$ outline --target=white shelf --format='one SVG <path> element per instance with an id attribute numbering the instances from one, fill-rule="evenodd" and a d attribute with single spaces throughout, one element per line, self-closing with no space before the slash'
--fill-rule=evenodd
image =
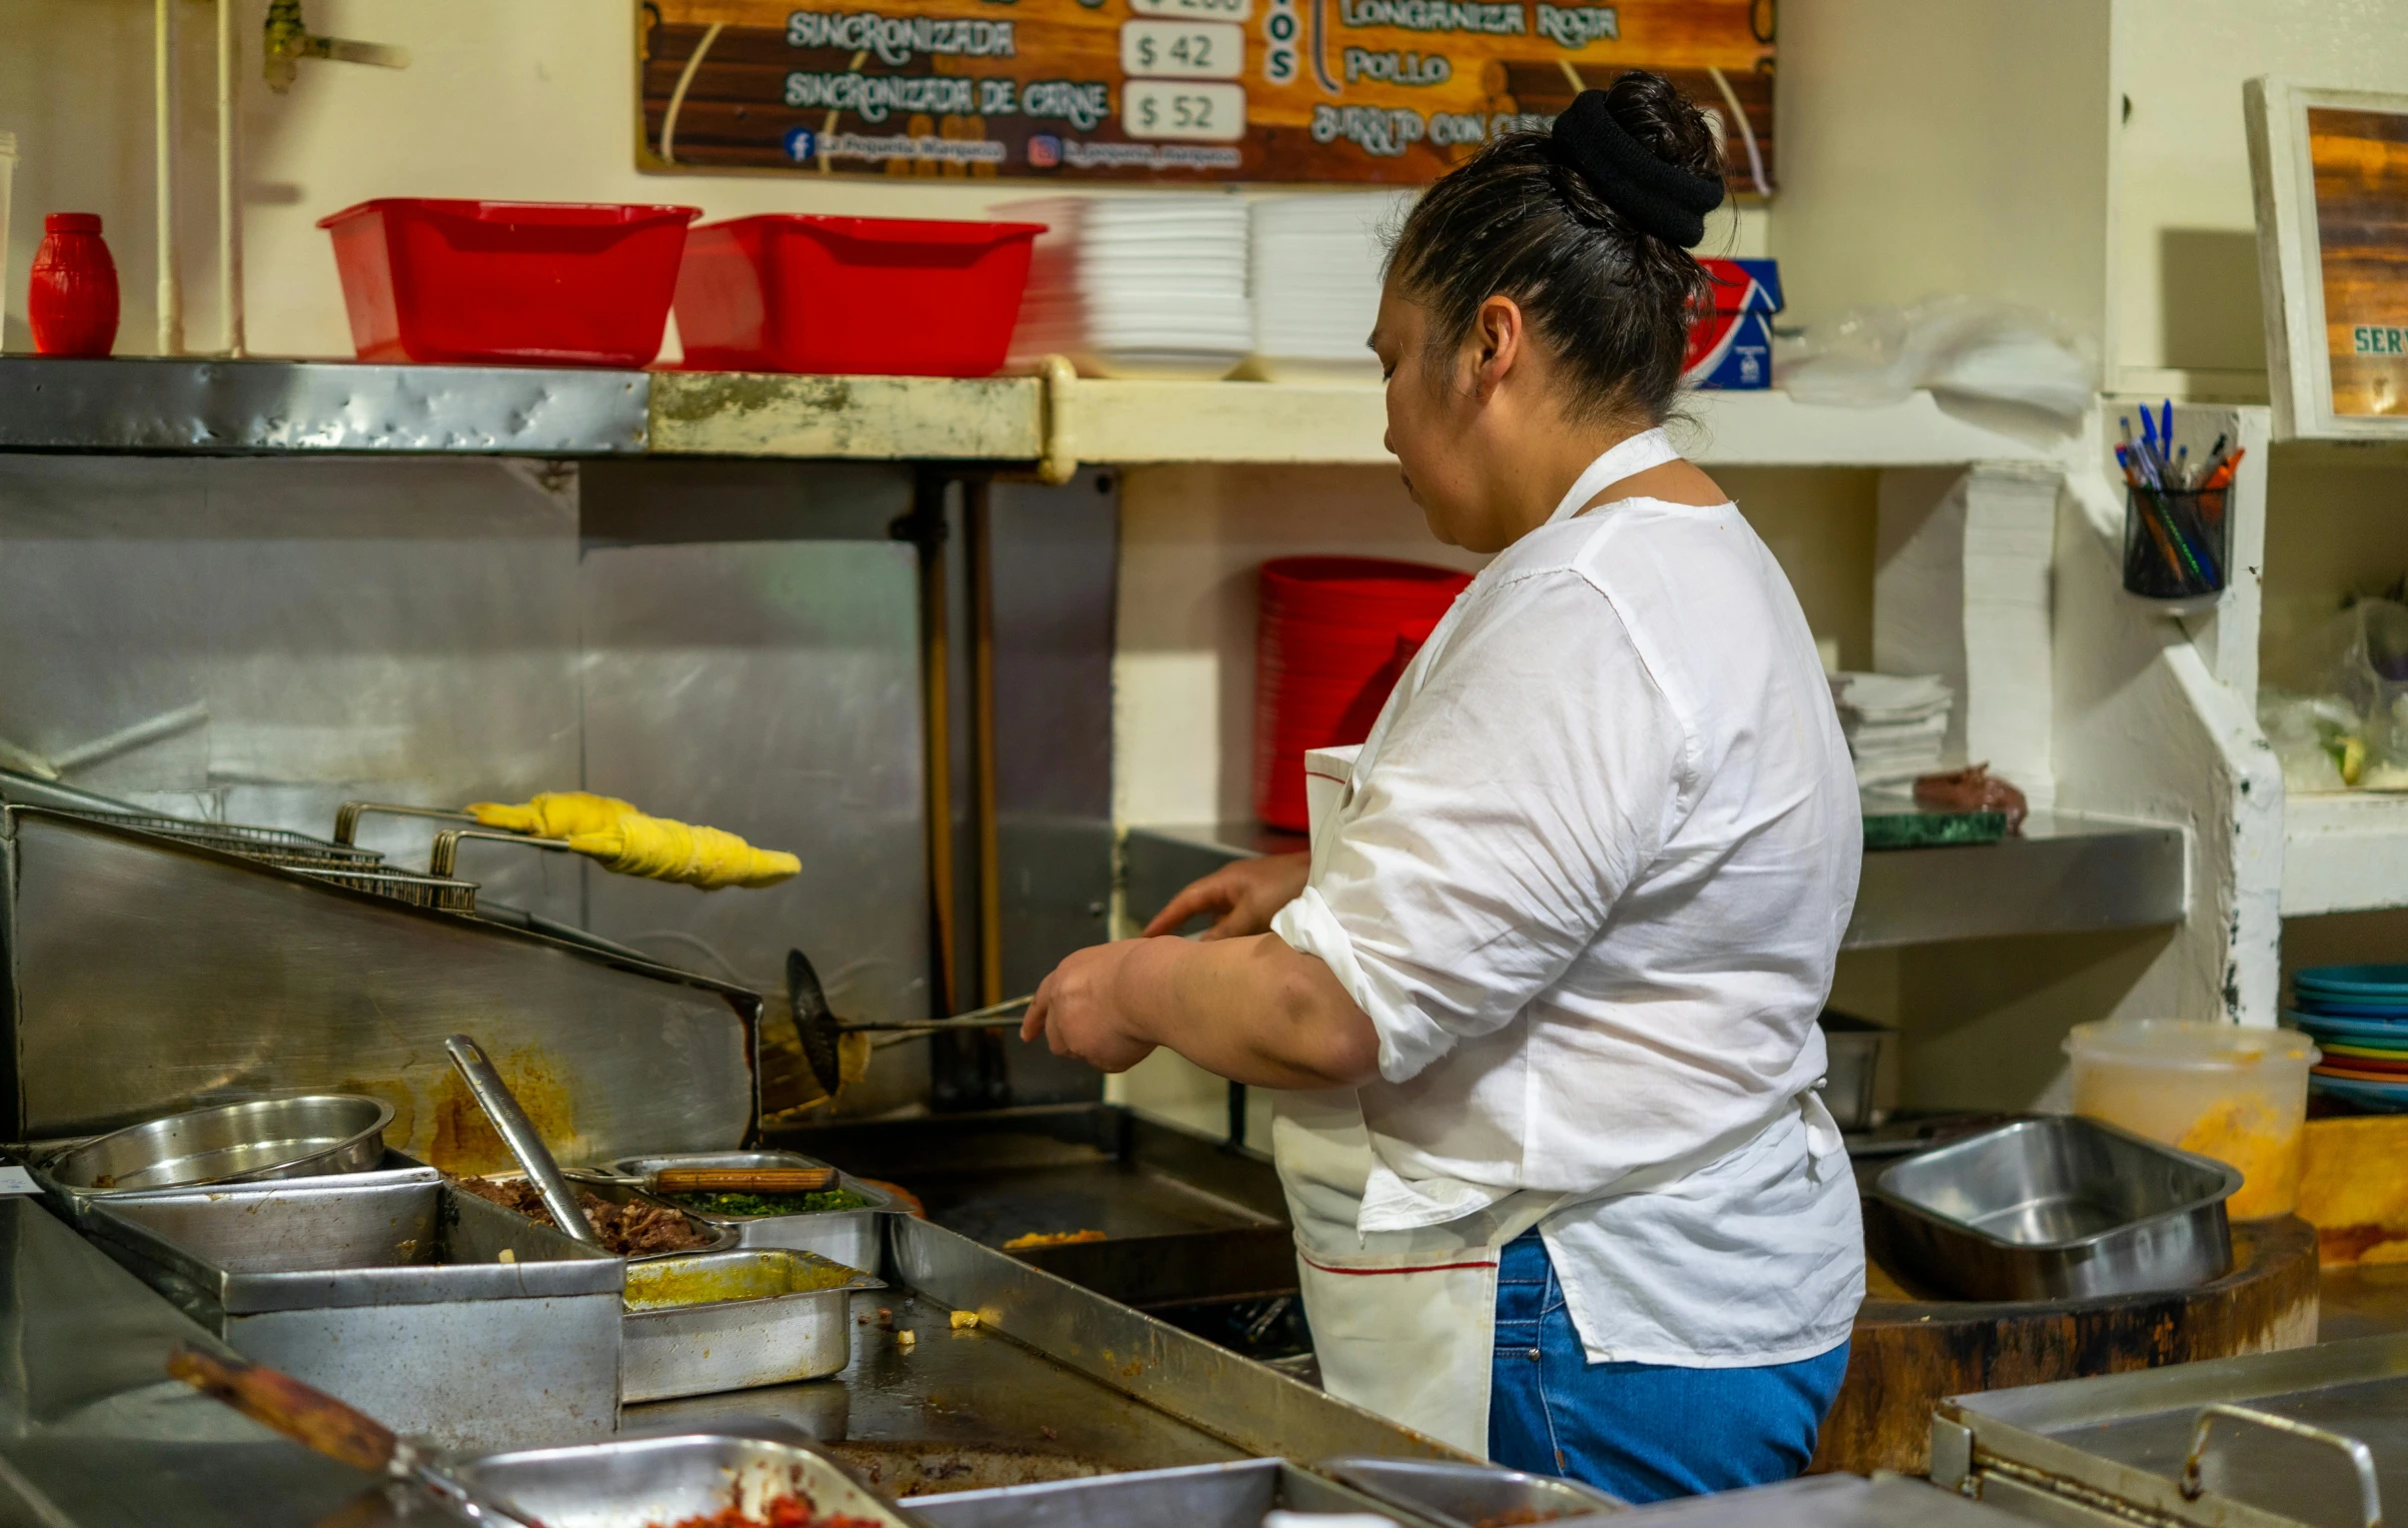
<path id="1" fill-rule="evenodd" d="M 2408 795 L 2362 793 L 2358 794 L 2292 794 L 2286 800 L 2281 912 L 2286 916 L 2408 905 Z"/>

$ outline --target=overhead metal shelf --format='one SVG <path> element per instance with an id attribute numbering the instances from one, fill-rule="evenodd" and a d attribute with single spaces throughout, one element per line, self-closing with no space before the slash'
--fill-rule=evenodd
<path id="1" fill-rule="evenodd" d="M 0 450 L 96 453 L 257 454 L 312 453 L 489 454 L 555 456 L 642 453 L 648 446 L 648 378 L 642 373 L 590 369 L 488 368 L 186 358 L 83 360 L 0 356 Z"/>
<path id="2" fill-rule="evenodd" d="M 1993 844 L 1888 850 L 1865 853 L 1858 898 L 1842 947 L 1878 948 L 1970 938 L 2170 925 L 2185 912 L 2185 834 L 2176 826 L 2099 820 L 2039 810 L 2026 819 L 2021 834 Z M 1148 917 L 1189 881 L 1237 858 L 1304 848 L 1302 835 L 1271 832 L 1249 823 L 1131 827 L 1125 844 L 1126 904 L 1134 917 Z"/>
<path id="3" fill-rule="evenodd" d="M 1058 361 L 1045 374 L 976 380 L 180 358 L 73 360 L 0 356 L 0 450 L 167 454 L 386 453 L 544 456 L 697 455 L 795 459 L 965 461 L 1038 465 L 1060 478 L 1078 464 L 1258 463 L 1388 465 L 1382 392 L 1376 385 L 1126 381 L 1076 378 Z M 2066 447 L 2008 435 L 1948 412 L 1927 393 L 1876 410 L 1812 407 L 1775 393 L 1701 393 L 1677 433 L 1693 459 L 1709 466 L 1922 466 L 2015 461 L 2064 465 Z"/>

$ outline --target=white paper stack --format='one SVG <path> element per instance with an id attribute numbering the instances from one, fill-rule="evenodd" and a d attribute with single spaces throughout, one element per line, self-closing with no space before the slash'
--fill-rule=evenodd
<path id="1" fill-rule="evenodd" d="M 1118 197 L 1056 197 L 1001 204 L 990 210 L 1000 220 L 1048 224 L 1050 232 L 1035 241 L 1030 280 L 1010 350 L 1013 363 L 1025 365 L 1054 354 L 1068 356 L 1085 376 L 1216 379 L 1227 374 L 1249 350 L 1252 330 L 1246 287 L 1247 204 L 1236 196 L 1200 193 Z"/>
<path id="2" fill-rule="evenodd" d="M 1250 290 L 1253 302 L 1252 350 L 1243 374 L 1270 380 L 1376 380 L 1379 366 L 1365 346 L 1376 314 L 1388 235 L 1414 196 L 1408 191 L 1259 197 L 1251 203 Z"/>
<path id="3" fill-rule="evenodd" d="M 1844 671 L 1830 676 L 1831 688 L 1861 787 L 1896 789 L 1909 786 L 1915 777 L 1939 770 L 1954 694 L 1940 676 L 1898 676 Z"/>

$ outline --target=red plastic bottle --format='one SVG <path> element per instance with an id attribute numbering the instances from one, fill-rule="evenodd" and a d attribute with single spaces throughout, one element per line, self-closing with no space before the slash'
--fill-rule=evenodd
<path id="1" fill-rule="evenodd" d="M 45 236 L 32 262 L 27 314 L 37 352 L 48 357 L 105 357 L 112 351 L 120 316 L 118 280 L 113 260 L 102 237 L 100 216 L 86 213 L 58 213 L 45 218 Z"/>

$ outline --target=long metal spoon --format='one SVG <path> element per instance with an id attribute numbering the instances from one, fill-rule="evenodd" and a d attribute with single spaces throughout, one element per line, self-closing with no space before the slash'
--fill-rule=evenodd
<path id="1" fill-rule="evenodd" d="M 455 1033 L 443 1043 L 472 1093 L 540 1193 L 561 1231 L 590 1246 L 607 1249 L 584 1215 L 572 1186 L 566 1181 L 550 1151 L 505 1082 L 473 1038 Z"/>

